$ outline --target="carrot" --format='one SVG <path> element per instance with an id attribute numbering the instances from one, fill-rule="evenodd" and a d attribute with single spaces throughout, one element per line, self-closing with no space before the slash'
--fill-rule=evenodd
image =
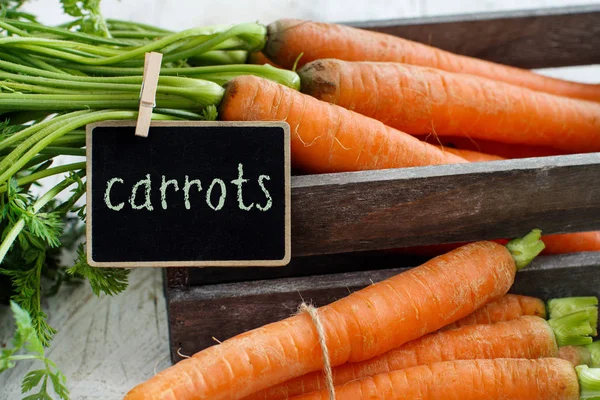
<path id="1" fill-rule="evenodd" d="M 440 148 L 445 152 L 453 154 L 462 158 L 470 162 L 482 162 L 493 161 L 504 160 L 504 158 L 495 155 L 483 153 L 478 151 L 454 148 L 450 147 L 440 146 L 435 146 Z"/>
<path id="2" fill-rule="evenodd" d="M 507 294 L 499 299 L 485 305 L 466 317 L 442 328 L 445 330 L 453 329 L 465 326 L 480 324 L 491 324 L 499 322 L 512 320 L 524 316 L 538 316 L 546 319 L 546 305 L 543 300 L 534 297 L 511 294 Z"/>
<path id="3" fill-rule="evenodd" d="M 534 297 L 512 294 L 508 294 L 495 301 L 491 302 L 480 308 L 468 316 L 458 321 L 443 328 L 444 330 L 453 329 L 464 326 L 479 324 L 491 324 L 503 321 L 507 321 L 521 317 L 530 315 L 550 319 L 557 319 L 584 310 L 593 310 L 591 324 L 593 329 L 592 336 L 597 336 L 597 332 L 596 328 L 598 321 L 598 298 L 594 296 L 557 298 L 551 299 L 546 303 L 542 300 Z"/>
<path id="4" fill-rule="evenodd" d="M 252 52 L 248 54 L 248 57 L 247 62 L 250 64 L 262 65 L 267 64 L 277 68 L 282 68 L 267 58 L 262 52 L 258 51 L 259 52 Z"/>
<path id="5" fill-rule="evenodd" d="M 318 310 L 324 333 L 322 338 L 328 349 L 332 368 L 347 362 L 359 362 L 379 355 L 464 317 L 483 305 L 504 295 L 513 283 L 517 270 L 528 264 L 543 247 L 538 229 L 521 239 L 517 239 L 504 246 L 491 242 L 479 242 L 462 247 L 389 279 L 367 287 Z M 315 325 L 309 315 L 304 313 L 245 333 L 206 349 L 158 374 L 134 388 L 125 396 L 127 400 L 168 398 L 187 399 L 235 400 L 296 377 L 321 369 L 324 362 Z"/>
<path id="6" fill-rule="evenodd" d="M 542 238 L 547 247 L 545 250 L 545 254 L 560 254 L 574 252 L 585 252 L 600 251 L 600 231 L 596 231 L 590 232 L 565 234 L 547 235 Z"/>
<path id="7" fill-rule="evenodd" d="M 463 150 L 471 150 L 501 157 L 508 159 L 525 158 L 553 156 L 564 155 L 566 152 L 553 149 L 549 147 L 529 146 L 521 144 L 517 145 L 478 139 L 431 134 L 424 135 L 414 135 L 419 139 L 428 143 L 436 145 L 442 145 L 446 151 L 450 147 Z"/>
<path id="8" fill-rule="evenodd" d="M 542 238 L 546 246 L 542 254 L 561 254 L 583 252 L 600 251 L 600 231 L 582 232 L 548 235 L 544 235 Z M 469 243 L 467 242 L 453 243 L 417 246 L 385 250 L 388 252 L 393 253 L 415 255 L 433 257 L 444 253 Z M 507 240 L 493 240 L 499 243 L 505 243 Z"/>
<path id="9" fill-rule="evenodd" d="M 569 361 L 555 358 L 543 358 L 534 360 L 520 359 L 463 360 L 441 362 L 404 369 L 369 377 L 336 387 L 336 397 L 345 400 L 370 400 L 375 399 L 398 400 L 485 400 L 494 399 L 517 400 L 565 400 L 596 399 L 599 393 L 600 370 L 582 366 L 574 368 Z M 326 390 L 292 398 L 296 400 L 330 400 Z"/>
<path id="10" fill-rule="evenodd" d="M 582 311 L 575 315 L 563 317 L 551 324 L 540 317 L 526 316 L 509 321 L 492 324 L 472 325 L 445 331 L 439 331 L 422 337 L 372 359 L 361 362 L 344 364 L 333 369 L 333 382 L 336 386 L 369 376 L 436 362 L 466 359 L 529 358 L 557 357 L 559 353 L 558 341 L 564 345 L 573 342 L 581 343 L 582 339 L 579 331 L 572 337 L 563 334 L 563 330 L 570 329 L 574 332 L 580 328 L 590 334 L 591 330 L 588 311 Z M 279 400 L 325 389 L 325 379 L 322 372 L 314 372 L 250 396 L 244 400 Z M 581 349 L 583 353 L 587 351 L 585 347 L 569 346 L 577 349 Z M 586 336 L 587 341 L 591 342 L 591 338 Z"/>
<path id="11" fill-rule="evenodd" d="M 587 365 L 590 367 L 596 368 L 600 367 L 600 341 L 597 341 L 584 346 L 566 346 L 559 348 L 558 357 L 570 361 L 574 366 L 581 365 Z"/>
<path id="12" fill-rule="evenodd" d="M 466 160 L 448 153 L 374 120 L 335 105 L 331 105 L 267 80 L 251 76 L 242 76 L 232 80 L 228 83 L 219 111 L 220 118 L 227 121 L 270 121 L 274 120 L 287 121 L 290 126 L 291 136 L 291 151 L 292 167 L 311 173 L 336 172 L 432 165 L 467 162 Z"/>
<path id="13" fill-rule="evenodd" d="M 455 54 L 422 44 L 394 36 L 362 30 L 340 25 L 287 19 L 283 19 L 268 25 L 268 39 L 263 52 L 272 60 L 283 67 L 291 68 L 301 52 L 300 65 L 323 58 L 333 58 L 350 61 L 382 61 L 403 63 L 436 68 L 452 72 L 465 73 L 557 95 L 595 101 L 600 101 L 600 85 L 577 83 L 548 77 L 524 70 Z"/>
<path id="14" fill-rule="evenodd" d="M 435 133 L 439 135 L 463 136 L 506 143 L 545 146 L 569 152 L 583 152 L 600 151 L 600 104 L 546 94 L 500 82 L 465 74 L 448 72 L 436 69 L 396 63 L 349 62 L 325 58 L 308 64 L 298 71 L 302 82 L 302 91 L 324 101 L 341 106 L 378 120 L 390 126 L 411 134 Z"/>

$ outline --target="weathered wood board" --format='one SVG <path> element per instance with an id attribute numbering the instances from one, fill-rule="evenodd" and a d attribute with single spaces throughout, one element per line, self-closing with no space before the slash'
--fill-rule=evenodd
<path id="1" fill-rule="evenodd" d="M 292 177 L 292 260 L 289 265 L 275 270 L 255 268 L 241 270 L 209 269 L 180 269 L 168 272 L 170 286 L 191 285 L 374 269 L 380 264 L 383 269 L 395 258 L 373 251 L 378 250 L 443 243 L 518 237 L 538 227 L 546 234 L 568 232 L 600 230 L 600 153 L 587 154 L 456 165 L 300 176 Z M 405 265 L 416 265 L 422 258 L 407 259 Z M 307 256 L 321 255 L 315 259 Z"/>
<path id="2" fill-rule="evenodd" d="M 546 234 L 600 229 L 600 185 L 591 184 L 600 181 L 600 153 L 454 165 L 297 177 L 292 182 L 292 256 L 299 256 L 338 253 L 476 240 L 483 238 L 500 238 L 521 236 L 532 228 L 540 228 Z"/>

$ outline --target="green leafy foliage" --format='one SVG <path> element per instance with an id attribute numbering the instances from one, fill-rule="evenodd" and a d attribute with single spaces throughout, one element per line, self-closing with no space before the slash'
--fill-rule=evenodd
<path id="1" fill-rule="evenodd" d="M 203 118 L 203 120 L 210 121 L 216 121 L 218 116 L 218 111 L 216 106 L 214 105 L 209 105 L 203 110 L 202 110 L 201 114 Z"/>
<path id="2" fill-rule="evenodd" d="M 63 224 L 59 214 L 53 211 L 36 213 L 33 207 L 34 198 L 17 186 L 16 179 L 10 179 L 6 196 L 2 198 L 2 207 L 0 215 L 0 221 L 4 227 L 2 235 L 3 240 L 20 224 L 24 226 L 17 237 L 17 241 L 13 246 L 13 251 L 17 253 L 24 265 L 20 268 L 10 269 L 3 263 L 0 273 L 11 277 L 14 292 L 13 299 L 31 315 L 32 322 L 41 343 L 47 346 L 56 330 L 47 323 L 47 316 L 41 309 L 41 278 L 42 270 L 45 264 L 47 249 L 60 246 L 60 236 Z"/>
<path id="3" fill-rule="evenodd" d="M 74 17 L 78 17 L 79 30 L 86 33 L 95 34 L 107 37 L 110 37 L 110 35 L 105 21 L 100 11 L 100 0 L 61 0 L 63 11 L 67 14 Z"/>
<path id="4" fill-rule="evenodd" d="M 37 392 L 23 398 L 26 400 L 32 400 L 36 399 L 53 400 L 48 391 L 50 384 L 54 392 L 60 399 L 69 400 L 69 392 L 66 386 L 66 378 L 58 369 L 54 362 L 45 357 L 44 347 L 41 340 L 37 336 L 33 321 L 28 312 L 13 301 L 11 304 L 11 309 L 15 320 L 16 326 L 15 334 L 12 341 L 12 347 L 3 350 L 0 354 L 0 372 L 15 366 L 17 361 L 30 360 L 36 360 L 43 363 L 43 368 L 30 371 L 23 380 L 21 387 L 22 393 L 26 393 L 38 388 Z M 17 354 L 25 350 L 26 354 Z"/>
<path id="5" fill-rule="evenodd" d="M 22 6 L 27 0 L 0 0 L 0 10 L 16 10 Z"/>
<path id="6" fill-rule="evenodd" d="M 88 280 L 95 295 L 102 293 L 109 295 L 114 295 L 119 293 L 126 289 L 128 282 L 128 277 L 130 270 L 114 268 L 99 268 L 91 267 L 87 262 L 86 256 L 83 243 L 78 247 L 78 257 L 74 266 L 68 269 L 68 273 L 72 275 L 78 275 Z"/>

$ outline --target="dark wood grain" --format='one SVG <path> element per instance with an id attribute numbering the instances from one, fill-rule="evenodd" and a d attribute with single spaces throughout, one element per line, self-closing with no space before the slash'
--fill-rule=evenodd
<path id="1" fill-rule="evenodd" d="M 185 290 L 173 289 L 168 291 L 167 300 L 171 333 L 171 349 L 174 362 L 181 359 L 176 353 L 179 348 L 183 354 L 191 354 L 216 343 L 213 337 L 221 341 L 243 332 L 292 315 L 303 300 L 319 306 L 325 305 L 374 282 L 383 280 L 401 272 L 407 268 L 396 268 L 383 270 L 355 272 L 317 276 L 199 286 Z M 532 265 L 519 273 L 511 292 L 539 297 L 545 299 L 557 297 L 595 295 L 600 297 L 600 253 L 580 253 L 571 255 L 539 257 Z"/>
<path id="2" fill-rule="evenodd" d="M 292 178 L 292 255 L 299 256 L 364 251 L 391 248 L 520 236 L 538 226 L 545 234 L 594 230 L 600 229 L 600 185 L 594 185 L 600 175 L 600 153 L 593 154 L 536 158 L 494 162 L 307 176 Z"/>
<path id="3" fill-rule="evenodd" d="M 414 255 L 397 254 L 386 252 L 373 252 L 360 252 L 337 254 L 330 254 L 315 256 L 294 257 L 287 266 L 278 268 L 251 267 L 245 268 L 187 268 L 188 285 L 192 286 L 205 285 L 219 283 L 273 279 L 288 277 L 297 277 L 368 270 L 393 268 L 399 265 L 408 266 L 416 266 L 426 261 L 429 257 Z"/>
<path id="4" fill-rule="evenodd" d="M 346 24 L 358 27 L 394 35 L 420 42 L 453 52 L 492 61 L 524 68 L 541 68 L 593 64 L 600 63 L 600 54 L 597 50 L 600 46 L 600 6 L 596 5 L 581 6 L 535 10 L 514 11 L 437 17 L 417 18 L 379 21 L 351 22 Z"/>
<path id="5" fill-rule="evenodd" d="M 516 237 L 538 226 L 545 234 L 596 230 L 600 229 L 600 185 L 594 185 L 600 175 L 600 153 L 457 165 L 301 176 L 292 177 L 292 262 L 286 267 L 274 269 L 264 268 L 230 269 L 226 268 L 182 269 L 168 271 L 169 287 L 203 284 L 376 269 L 375 265 L 385 268 L 394 262 L 412 266 L 424 259 L 381 254 L 377 250 L 433 244 Z"/>

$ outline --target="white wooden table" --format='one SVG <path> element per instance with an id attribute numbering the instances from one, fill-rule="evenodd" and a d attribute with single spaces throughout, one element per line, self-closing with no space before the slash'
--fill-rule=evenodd
<path id="1" fill-rule="evenodd" d="M 67 376 L 72 399 L 120 399 L 131 387 L 170 365 L 166 308 L 163 292 L 162 273 L 161 269 L 137 269 L 130 274 L 130 286 L 125 293 L 114 298 L 94 296 L 88 286 L 66 287 L 55 297 L 44 300 L 44 308 L 48 314 L 51 325 L 59 330 L 47 352 Z M 181 29 L 198 25 L 243 22 L 254 19 L 266 23 L 281 17 L 291 17 L 332 21 L 353 21 L 369 19 L 411 17 L 443 14 L 588 4 L 600 4 L 600 0 L 454 0 L 331 0 L 323 2 L 316 0 L 270 0 L 256 1 L 226 0 L 208 5 L 205 1 L 179 0 L 174 3 L 167 0 L 139 0 L 133 1 L 103 0 L 103 11 L 107 17 L 131 19 L 172 29 Z M 17 367 L 0 375 L 0 400 L 20 399 L 20 383 L 23 376 L 33 365 L 21 362 Z M 65 20 L 57 0 L 39 0 L 28 3 L 26 9 L 42 16 L 41 20 L 47 23 L 57 24 Z M 585 67 L 542 71 L 546 74 L 586 82 L 600 82 L 600 67 Z M 9 341 L 13 332 L 12 318 L 7 307 L 0 306 L 0 347 Z"/>

